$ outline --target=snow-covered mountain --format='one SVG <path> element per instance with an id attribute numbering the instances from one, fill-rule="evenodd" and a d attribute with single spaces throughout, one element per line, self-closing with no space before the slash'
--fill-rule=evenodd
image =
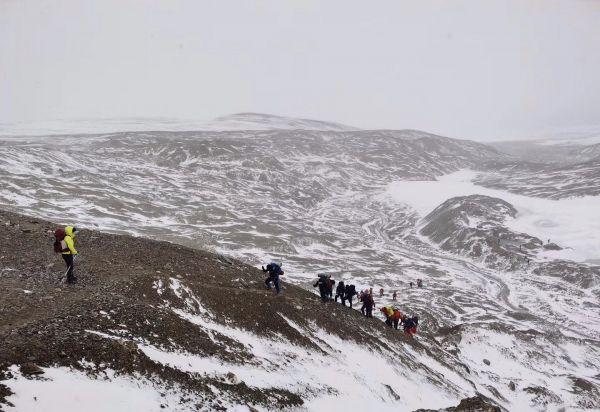
<path id="1" fill-rule="evenodd" d="M 355 131 L 360 129 L 337 123 L 306 119 L 301 119 L 267 114 L 253 113 L 240 113 L 219 117 L 210 121 L 161 117 L 141 118 L 74 119 L 30 122 L 0 123 L 0 137 L 40 136 L 74 134 L 90 134 L 124 132 L 165 131 L 189 131 L 193 130 L 214 131 L 271 130 L 311 130 L 334 131 Z"/>
<path id="2" fill-rule="evenodd" d="M 566 165 L 558 164 L 519 162 L 494 162 L 486 167 L 491 173 L 482 174 L 476 180 L 477 184 L 487 187 L 509 191 L 535 197 L 541 197 L 553 199 L 562 199 L 589 196 L 598 196 L 600 192 L 600 156 L 584 162 Z"/>
<path id="3" fill-rule="evenodd" d="M 439 206 L 428 215 L 422 219 L 420 233 L 428 238 L 443 250 L 449 251 L 463 256 L 467 256 L 488 266 L 509 270 L 514 270 L 526 265 L 528 261 L 528 251 L 544 247 L 543 241 L 527 234 L 514 232 L 504 225 L 507 218 L 516 217 L 517 211 L 511 204 L 501 199 L 478 195 L 451 198 Z M 560 246 L 555 246 L 555 250 L 560 250 Z"/>
<path id="4" fill-rule="evenodd" d="M 585 162 L 591 160 L 596 160 L 600 159 L 600 143 L 597 144 L 589 145 L 573 149 L 568 154 L 568 156 L 574 159 L 579 162 Z"/>
<path id="5" fill-rule="evenodd" d="M 337 123 L 306 119 L 302 119 L 257 113 L 239 113 L 217 118 L 210 122 L 206 123 L 202 130 L 230 131 L 235 130 L 309 130 L 332 131 L 353 131 L 360 130 L 356 128 Z"/>
<path id="6" fill-rule="evenodd" d="M 582 163 L 597 158 L 600 154 L 600 127 L 596 126 L 576 130 L 566 131 L 546 134 L 543 138 L 528 139 L 524 140 L 491 142 L 490 145 L 500 151 L 511 155 L 523 160 L 533 162 L 545 162 L 568 164 Z"/>
<path id="7" fill-rule="evenodd" d="M 600 143 L 600 125 L 588 125 L 546 133 L 542 136 L 536 137 L 535 141 L 540 144 L 551 145 L 574 145 L 585 146 Z"/>
<path id="8" fill-rule="evenodd" d="M 438 377 L 447 379 L 435 383 L 436 405 L 408 403 L 401 395 L 399 400 L 389 391 L 369 404 L 376 409 L 448 406 L 477 393 L 508 410 L 600 409 L 596 396 L 600 382 L 595 365 L 600 363 L 600 297 L 599 268 L 593 265 L 600 252 L 596 169 L 582 163 L 552 175 L 553 164 L 531 165 L 479 143 L 441 137 L 418 131 L 378 131 L 326 129 L 298 121 L 282 120 L 279 130 L 251 130 L 247 125 L 235 130 L 172 132 L 134 132 L 3 139 L 0 143 L 0 202 L 3 208 L 33 216 L 118 233 L 126 233 L 211 250 L 258 267 L 273 257 L 284 261 L 287 282 L 310 289 L 316 272 L 326 271 L 361 288 L 385 289 L 377 304 L 391 303 L 391 291 L 398 290 L 401 310 L 421 315 L 421 331 L 416 338 L 422 354 L 400 339 L 380 343 L 400 347 L 398 356 L 417 359 L 410 368 L 415 380 L 407 379 L 405 370 L 392 368 L 389 376 L 411 385 Z M 347 388 L 364 378 L 340 354 L 341 369 L 348 372 Z M 263 121 L 257 114 L 220 120 L 226 124 Z M 333 334 L 301 330 L 318 341 L 338 342 Z M 318 403 L 315 393 L 285 386 L 292 392 Z M 180 369 L 190 373 L 197 369 L 166 353 Z M 282 359 L 305 359 L 301 352 L 272 354 Z M 378 370 L 381 354 L 376 351 L 365 362 Z M 186 316 L 199 316 L 203 311 L 194 304 Z M 408 286 L 418 278 L 424 279 L 424 289 Z M 227 331 L 225 336 L 243 338 L 243 331 Z M 361 337 L 365 331 L 359 322 L 351 326 Z M 183 280 L 201 303 L 206 299 Z M 336 351 L 355 351 L 345 346 L 331 346 Z M 170 279 L 164 278 L 162 288 L 169 289 Z"/>

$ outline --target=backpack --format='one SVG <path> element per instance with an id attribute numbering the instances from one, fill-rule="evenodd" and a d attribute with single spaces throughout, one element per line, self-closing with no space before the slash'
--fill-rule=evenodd
<path id="1" fill-rule="evenodd" d="M 318 275 L 319 279 L 324 281 L 328 280 L 331 276 L 331 275 L 323 273 L 319 273 Z"/>
<path id="2" fill-rule="evenodd" d="M 282 271 L 280 265 L 274 262 L 272 262 L 270 263 L 271 267 L 271 273 L 275 276 L 276 276 L 280 275 Z"/>
<path id="3" fill-rule="evenodd" d="M 64 229 L 62 228 L 57 228 L 54 232 L 54 236 L 55 238 L 53 246 L 54 248 L 54 252 L 57 253 L 61 253 L 65 251 L 69 250 L 65 241 L 64 240 L 66 233 Z"/>
<path id="4" fill-rule="evenodd" d="M 390 306 L 384 306 L 382 309 L 382 311 L 384 311 L 386 316 L 388 317 L 392 317 L 394 313 L 394 309 Z"/>
<path id="5" fill-rule="evenodd" d="M 349 288 L 349 295 L 352 296 L 356 295 L 357 294 L 356 290 L 355 285 L 354 286 L 353 284 L 348 286 Z"/>
<path id="6" fill-rule="evenodd" d="M 417 317 L 417 322 L 415 322 L 415 318 L 408 318 L 404 321 L 404 325 L 405 329 L 407 329 L 415 327 L 418 325 L 418 319 Z"/>

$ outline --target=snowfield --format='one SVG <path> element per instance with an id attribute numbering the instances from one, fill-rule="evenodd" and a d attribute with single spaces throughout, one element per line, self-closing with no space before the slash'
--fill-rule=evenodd
<path id="1" fill-rule="evenodd" d="M 104 412 L 108 410 L 118 412 L 141 411 L 156 412 L 165 410 L 178 411 L 185 411 L 189 410 L 187 406 L 178 406 L 179 398 L 182 394 L 175 390 L 158 386 L 140 377 L 119 376 L 113 370 L 105 370 L 101 372 L 101 376 L 87 375 L 81 372 L 62 367 L 58 368 L 44 368 L 43 377 L 34 379 L 23 376 L 19 371 L 18 367 L 12 366 L 10 370 L 14 377 L 8 381 L 4 381 L 15 394 L 7 398 L 15 407 L 5 407 L 7 411 L 29 412 L 50 411 L 74 411 L 83 410 L 93 412 Z"/>
<path id="2" fill-rule="evenodd" d="M 541 255 L 554 259 L 565 259 L 578 261 L 595 260 L 600 258 L 600 196 L 555 200 L 530 197 L 499 190 L 490 189 L 476 185 L 472 182 L 479 173 L 471 170 L 463 170 L 439 177 L 435 181 L 399 181 L 390 183 L 384 194 L 398 202 L 409 205 L 416 210 L 422 218 L 446 200 L 453 197 L 479 194 L 502 199 L 513 205 L 518 211 L 517 218 L 507 219 L 506 224 L 512 230 L 529 234 L 558 244 L 565 249 L 558 251 L 548 251 Z"/>

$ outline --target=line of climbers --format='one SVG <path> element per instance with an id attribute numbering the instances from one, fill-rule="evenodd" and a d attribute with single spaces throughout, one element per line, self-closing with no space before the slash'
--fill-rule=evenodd
<path id="1" fill-rule="evenodd" d="M 333 301 L 337 302 L 338 296 L 345 307 L 347 300 L 351 309 L 352 307 L 353 297 L 357 296 L 358 301 L 362 302 L 361 313 L 366 317 L 373 318 L 372 312 L 376 305 L 374 300 L 372 288 L 357 293 L 355 285 L 346 285 L 343 280 L 339 282 L 336 288 L 335 298 L 332 298 L 333 294 L 333 288 L 336 282 L 328 274 L 320 273 L 313 287 L 318 287 L 322 303 Z M 418 324 L 419 320 L 418 316 L 410 317 L 404 314 L 397 308 L 387 305 L 379 309 L 386 318 L 385 323 L 389 326 L 398 329 L 399 324 L 403 325 L 404 332 L 412 335 L 416 334 Z M 418 279 L 419 287 L 423 287 L 420 279 Z M 380 289 L 380 296 L 383 296 L 383 289 Z M 393 300 L 396 300 L 396 293 L 394 291 Z"/>
<path id="2" fill-rule="evenodd" d="M 423 283 L 421 279 L 417 279 L 416 282 L 418 288 L 422 288 L 423 287 Z M 395 301 L 397 300 L 397 291 L 394 291 L 392 295 L 392 300 Z M 384 290 L 382 287 L 379 291 L 379 297 L 383 297 L 384 295 Z M 411 280 L 409 283 L 410 288 L 412 289 L 413 287 L 413 283 Z M 371 291 L 372 293 L 372 288 Z"/>
<path id="3" fill-rule="evenodd" d="M 340 282 L 336 288 L 335 298 L 333 298 L 333 288 L 335 284 L 335 280 L 331 279 L 330 275 L 320 273 L 322 274 L 318 274 L 318 278 L 313 287 L 318 287 L 322 302 L 327 302 L 333 300 L 337 301 L 339 296 L 341 303 L 345 306 L 347 300 L 352 309 L 353 296 L 357 295 L 355 285 L 345 285 L 343 281 Z"/>
<path id="4" fill-rule="evenodd" d="M 360 311 L 364 316 L 372 318 L 372 311 L 375 306 L 373 295 L 373 289 L 365 290 L 357 294 L 355 285 L 345 285 L 344 281 L 340 281 L 336 288 L 335 298 L 333 298 L 333 288 L 335 282 L 330 275 L 321 273 L 313 287 L 318 286 L 322 302 L 336 301 L 340 298 L 341 303 L 345 306 L 347 300 L 351 309 L 354 296 L 358 296 L 358 301 L 363 303 Z M 80 255 L 75 246 L 75 239 L 78 229 L 72 226 L 68 226 L 64 228 L 57 228 L 54 232 L 54 252 L 60 253 L 66 265 L 66 283 L 77 283 L 77 278 L 74 273 L 74 262 Z M 384 305 L 380 310 L 386 317 L 385 323 L 397 329 L 400 322 L 404 327 L 404 331 L 415 335 L 418 324 L 418 317 L 409 318 L 401 313 L 399 309 Z M 278 295 L 281 291 L 279 277 L 284 275 L 281 262 L 270 262 L 266 268 L 262 266 L 262 271 L 269 274 L 264 282 L 267 289 L 272 289 L 271 284 L 272 282 Z M 383 296 L 383 289 L 380 289 L 380 296 Z M 421 280 L 419 279 L 417 284 L 421 287 Z M 392 298 L 396 301 L 396 291 Z"/>
<path id="5" fill-rule="evenodd" d="M 412 335 L 416 334 L 419 321 L 419 317 L 417 316 L 409 317 L 401 312 L 398 308 L 393 307 L 389 305 L 387 305 L 379 309 L 386 318 L 385 323 L 389 326 L 398 329 L 400 323 L 403 327 L 404 332 Z"/>

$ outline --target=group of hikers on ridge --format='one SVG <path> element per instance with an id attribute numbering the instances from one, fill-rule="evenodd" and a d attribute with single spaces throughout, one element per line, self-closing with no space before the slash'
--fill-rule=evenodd
<path id="1" fill-rule="evenodd" d="M 335 285 L 335 281 L 328 275 L 319 273 L 318 278 L 313 287 L 318 287 L 322 302 L 334 300 L 336 303 L 339 297 L 341 302 L 345 307 L 347 300 L 351 309 L 352 307 L 353 296 L 357 295 L 355 285 L 347 285 L 342 281 L 340 281 L 336 289 L 335 299 L 333 296 L 333 286 Z"/>
<path id="2" fill-rule="evenodd" d="M 376 307 L 372 288 L 357 293 L 355 285 L 347 285 L 343 280 L 337 284 L 335 298 L 332 298 L 333 294 L 333 288 L 336 282 L 332 279 L 330 275 L 321 273 L 312 287 L 318 287 L 322 303 L 333 301 L 337 302 L 338 296 L 343 306 L 348 300 L 350 308 L 352 308 L 353 297 L 357 296 L 358 301 L 362 302 L 361 313 L 366 317 L 373 318 L 372 310 Z M 397 308 L 387 305 L 379 309 L 386 318 L 385 323 L 389 326 L 398 329 L 401 323 L 405 332 L 412 335 L 416 334 L 418 324 L 419 320 L 418 316 L 410 317 L 404 314 Z M 422 287 L 422 282 L 419 278 L 418 283 L 418 287 Z M 383 289 L 380 289 L 380 296 L 383 296 Z M 393 300 L 396 300 L 396 291 L 393 295 Z"/>
<path id="3" fill-rule="evenodd" d="M 345 307 L 347 300 L 352 309 L 354 296 L 358 296 L 358 301 L 362 303 L 361 312 L 364 316 L 373 318 L 372 312 L 375 307 L 375 302 L 373 296 L 373 288 L 357 293 L 355 285 L 346 285 L 344 281 L 340 281 L 335 290 L 335 297 L 333 297 L 333 289 L 335 282 L 328 274 L 319 274 L 317 280 L 313 286 L 319 288 L 321 299 L 323 303 L 340 300 Z M 54 232 L 54 251 L 61 254 L 66 266 L 66 282 L 72 284 L 78 282 L 74 272 L 74 262 L 80 255 L 75 246 L 75 239 L 78 229 L 73 226 L 67 226 L 63 228 L 57 228 Z M 390 306 L 384 306 L 380 310 L 386 318 L 386 324 L 397 329 L 400 322 L 404 327 L 404 331 L 415 335 L 418 324 L 418 317 L 409 318 L 401 313 L 398 309 Z M 280 295 L 281 289 L 279 277 L 284 275 L 281 262 L 271 262 L 266 267 L 262 266 L 262 271 L 268 275 L 264 282 L 267 289 L 272 289 L 271 283 L 275 288 L 275 292 Z M 380 296 L 383 296 L 383 289 L 380 289 Z M 392 298 L 396 301 L 396 291 Z M 419 279 L 419 288 L 421 284 Z"/>

